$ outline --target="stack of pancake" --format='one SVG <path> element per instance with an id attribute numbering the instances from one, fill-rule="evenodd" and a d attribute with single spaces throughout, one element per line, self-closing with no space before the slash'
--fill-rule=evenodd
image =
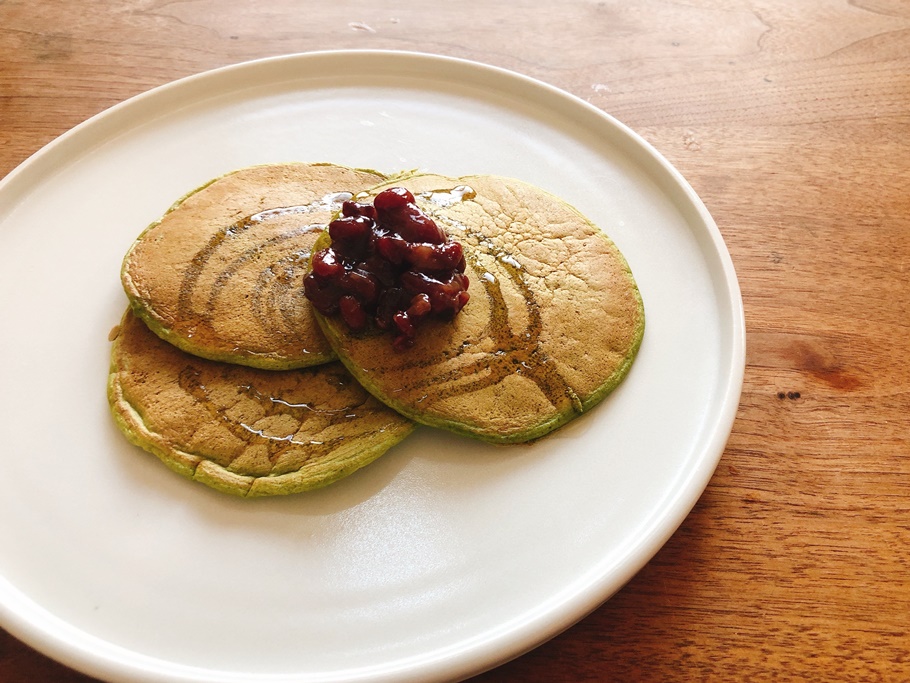
<path id="1" fill-rule="evenodd" d="M 247 168 L 222 176 L 180 199 L 139 236 L 125 257 L 121 275 L 131 305 L 114 334 L 108 394 L 116 421 L 128 438 L 180 473 L 225 492 L 246 496 L 288 494 L 324 486 L 365 466 L 408 435 L 419 422 L 498 444 L 536 440 L 596 405 L 626 376 L 641 342 L 645 322 L 641 297 L 624 257 L 602 231 L 562 200 L 524 182 L 493 176 L 448 177 L 411 173 L 388 178 L 377 172 L 325 164 L 277 164 Z M 346 198 L 364 201 L 392 185 L 409 188 L 426 214 L 464 247 L 472 298 L 453 321 L 428 320 L 413 349 L 395 351 L 389 334 L 375 330 L 352 335 L 341 320 L 316 314 L 302 292 L 311 252 L 328 244 L 325 228 Z"/>

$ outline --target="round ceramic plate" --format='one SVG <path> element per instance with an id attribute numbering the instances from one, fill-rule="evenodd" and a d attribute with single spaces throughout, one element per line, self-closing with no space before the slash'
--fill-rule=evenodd
<path id="1" fill-rule="evenodd" d="M 27 160 L 0 183 L 0 344 L 3 495 L 0 504 L 0 625 L 39 650 L 88 674 L 115 681 L 428 681 L 466 677 L 517 656 L 569 626 L 616 592 L 665 542 L 693 506 L 716 467 L 735 417 L 744 366 L 743 307 L 729 254 L 709 214 L 681 176 L 642 139 L 594 107 L 551 86 L 490 66 L 427 55 L 374 52 L 334 52 L 297 55 L 242 64 L 174 82 L 118 105 L 72 130 Z M 124 439 L 110 418 L 105 392 L 109 351 L 108 335 L 127 305 L 117 277 L 122 257 L 139 232 L 185 192 L 226 171 L 253 164 L 289 161 L 326 161 L 392 172 L 415 168 L 450 175 L 489 173 L 522 178 L 564 198 L 604 228 L 626 255 L 643 294 L 648 324 L 640 354 L 625 383 L 595 410 L 533 446 L 495 447 L 424 427 L 372 465 L 327 489 L 280 499 L 236 500 L 179 477 Z"/>

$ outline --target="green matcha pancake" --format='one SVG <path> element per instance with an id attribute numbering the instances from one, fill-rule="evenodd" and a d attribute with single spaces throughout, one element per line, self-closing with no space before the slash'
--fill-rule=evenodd
<path id="1" fill-rule="evenodd" d="M 394 351 L 390 334 L 375 329 L 353 334 L 339 316 L 315 315 L 340 359 L 367 390 L 395 410 L 418 422 L 497 443 L 525 442 L 541 437 L 595 406 L 625 378 L 642 341 L 645 313 L 640 294 L 626 260 L 603 231 L 559 198 L 521 181 L 481 175 L 453 179 L 434 175 L 400 177 L 369 190 L 372 196 L 393 185 L 410 189 L 421 209 L 464 248 L 470 299 L 453 320 L 424 319 L 411 349 Z M 314 251 L 330 245 L 327 232 L 316 243 Z"/>
<path id="2" fill-rule="evenodd" d="M 157 337 L 129 310 L 114 333 L 108 395 L 115 421 L 130 441 L 157 456 L 174 471 L 219 490 L 244 497 L 290 494 L 325 486 L 370 463 L 410 433 L 414 425 L 370 396 L 338 362 L 291 371 L 269 371 L 205 360 L 183 352 Z"/>
<path id="3" fill-rule="evenodd" d="M 345 199 L 385 179 L 380 173 L 332 165 L 292 163 L 251 167 L 229 173 L 186 195 L 140 235 L 124 259 L 120 278 L 134 310 L 156 334 L 185 351 L 201 357 L 267 369 L 287 369 L 314 365 L 334 359 L 334 354 L 320 332 L 305 297 L 300 294 L 312 244 Z"/>

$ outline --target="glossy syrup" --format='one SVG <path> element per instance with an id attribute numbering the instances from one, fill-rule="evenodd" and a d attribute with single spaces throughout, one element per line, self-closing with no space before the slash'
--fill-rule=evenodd
<path id="1" fill-rule="evenodd" d="M 338 210 L 342 202 L 352 198 L 351 192 L 329 193 L 309 204 L 270 208 L 245 217 L 217 231 L 193 257 L 184 272 L 178 295 L 176 319 L 190 322 L 192 335 L 217 336 L 212 326 L 211 313 L 214 309 L 216 301 L 227 285 L 241 270 L 255 264 L 266 251 L 282 253 L 280 247 L 288 245 L 286 252 L 277 260 L 263 261 L 246 305 L 266 334 L 286 336 L 288 328 L 293 331 L 300 328 L 301 322 L 293 312 L 297 310 L 298 285 L 306 271 L 310 253 L 308 249 L 294 248 L 294 242 L 304 235 L 325 230 L 325 223 L 307 223 L 272 236 L 245 244 L 238 242 L 255 226 L 279 217 L 298 215 L 302 216 Z M 203 274 L 219 254 L 230 254 L 204 295 L 204 306 L 194 305 L 194 301 L 199 301 L 199 283 Z M 242 244 L 242 249 L 237 253 L 231 252 Z"/>
<path id="2" fill-rule="evenodd" d="M 356 419 L 370 412 L 365 405 L 367 398 L 365 392 L 356 390 L 353 402 L 338 408 L 325 408 L 309 402 L 294 402 L 260 391 L 247 379 L 234 380 L 235 368 L 223 368 L 220 374 L 207 378 L 208 370 L 204 371 L 197 365 L 186 365 L 179 374 L 178 385 L 189 395 L 234 437 L 250 445 L 265 445 L 271 462 L 275 464 L 282 455 L 292 450 L 305 453 L 307 460 L 327 455 L 344 440 L 361 436 L 363 431 L 357 427 Z M 297 427 L 280 434 L 271 433 L 228 415 L 233 405 L 226 405 L 217 398 L 208 385 L 218 386 L 217 395 L 224 396 L 226 386 L 233 386 L 237 394 L 258 404 L 262 412 L 257 421 L 265 417 L 290 416 Z M 325 369 L 295 371 L 301 376 L 300 383 L 321 383 L 326 381 Z M 329 378 L 340 387 L 350 386 L 338 372 Z M 336 433 L 340 425 L 343 433 L 328 439 L 321 436 L 330 426 Z M 301 435 L 312 434 L 310 438 Z M 238 374 L 246 374 L 242 369 Z"/>
<path id="3" fill-rule="evenodd" d="M 481 275 L 473 280 L 482 287 L 492 313 L 483 334 L 491 339 L 496 352 L 481 356 L 469 366 L 460 365 L 457 369 L 439 372 L 438 359 L 418 361 L 408 367 L 419 367 L 429 373 L 421 385 L 433 385 L 434 391 L 428 403 L 434 403 L 450 397 L 473 393 L 496 385 L 511 375 L 520 375 L 536 384 L 550 403 L 560 409 L 568 402 L 576 412 L 582 412 L 582 403 L 541 345 L 543 325 L 538 301 L 529 283 L 529 276 L 514 255 L 504 250 L 496 242 L 449 215 L 445 210 L 459 201 L 474 199 L 475 192 L 465 185 L 448 191 L 438 190 L 420 196 L 435 205 L 424 209 L 433 219 L 443 224 L 447 232 L 458 231 L 460 240 L 476 248 L 465 252 L 474 271 Z M 528 327 L 513 332 L 509 309 L 504 296 L 502 279 L 508 286 L 516 289 L 525 303 Z M 467 352 L 480 340 L 464 340 L 457 353 Z M 423 395 L 421 402 L 428 399 Z"/>

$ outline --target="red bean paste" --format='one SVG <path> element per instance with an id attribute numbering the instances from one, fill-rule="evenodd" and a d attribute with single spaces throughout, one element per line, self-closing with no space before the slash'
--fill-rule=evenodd
<path id="1" fill-rule="evenodd" d="M 304 280 L 305 294 L 317 311 L 327 316 L 338 314 L 351 331 L 359 332 L 374 327 L 394 333 L 393 346 L 398 351 L 413 347 L 420 322 L 432 317 L 452 320 L 469 300 L 464 254 L 460 243 L 448 239 L 444 231 L 418 207 L 411 192 L 400 186 L 378 193 L 372 204 L 347 201 L 342 204 L 342 215 L 328 225 L 331 246 L 314 254 L 311 273 Z"/>

